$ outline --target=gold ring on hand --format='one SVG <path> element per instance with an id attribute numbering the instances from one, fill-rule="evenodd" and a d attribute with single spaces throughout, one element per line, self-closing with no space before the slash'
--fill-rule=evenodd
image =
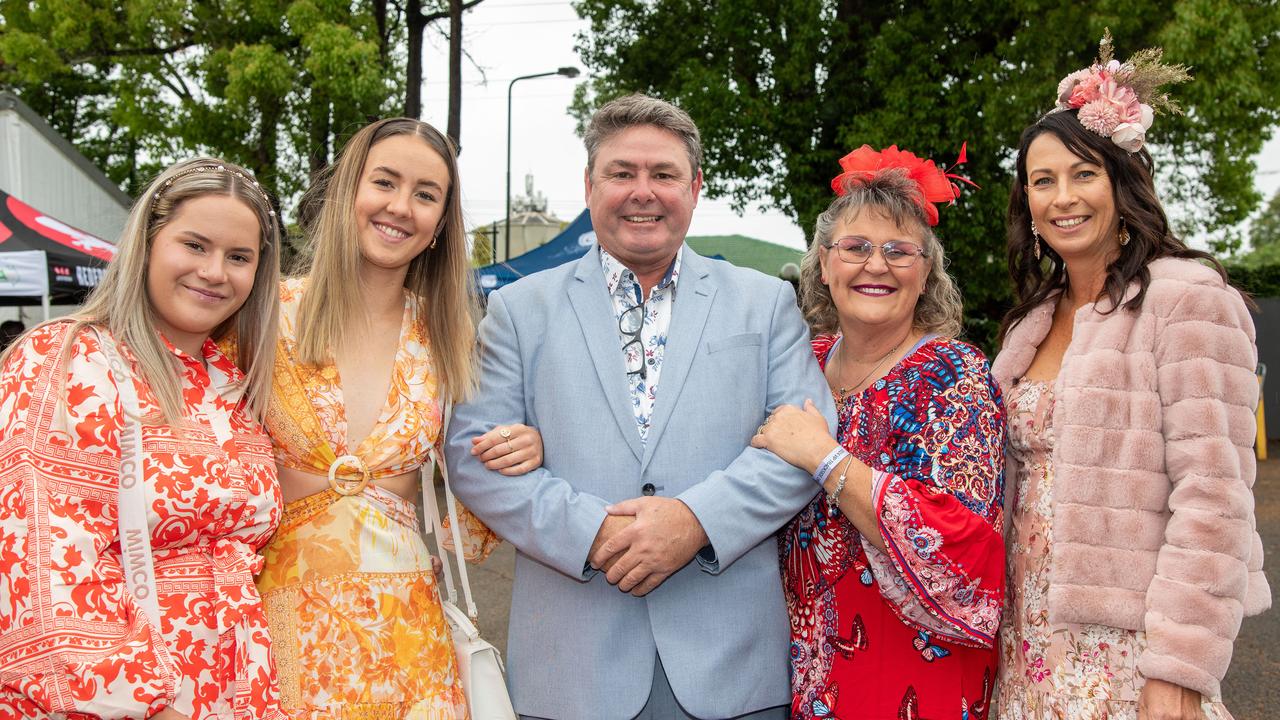
<path id="1" fill-rule="evenodd" d="M 499 427 L 498 431 L 501 437 L 502 437 L 509 442 L 510 437 L 511 438 L 512 434 L 510 429 L 506 427 Z"/>

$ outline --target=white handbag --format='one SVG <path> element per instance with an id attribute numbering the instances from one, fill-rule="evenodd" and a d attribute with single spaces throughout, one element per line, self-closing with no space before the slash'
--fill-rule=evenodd
<path id="1" fill-rule="evenodd" d="M 433 477 L 438 458 L 434 447 L 430 454 L 430 460 L 423 468 L 422 486 L 425 534 L 435 534 L 438 553 L 443 565 L 443 571 L 448 599 L 442 599 L 443 612 L 450 627 L 457 657 L 458 673 L 467 699 L 471 720 L 517 720 L 507 688 L 501 658 L 496 648 L 481 637 L 476 627 L 477 609 L 472 596 L 463 548 L 456 501 L 450 485 L 447 466 L 442 460 L 438 462 L 444 482 L 446 502 L 452 540 L 467 609 L 466 614 L 459 608 L 448 553 L 444 546 L 444 528 L 435 495 Z M 441 434 L 443 438 L 448 426 L 451 407 L 446 403 Z"/>

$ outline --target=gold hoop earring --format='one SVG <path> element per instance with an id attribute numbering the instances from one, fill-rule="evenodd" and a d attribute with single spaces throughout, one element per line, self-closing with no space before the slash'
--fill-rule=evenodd
<path id="1" fill-rule="evenodd" d="M 1037 261 L 1041 259 L 1040 235 L 1033 219 L 1030 224 L 1032 234 L 1034 239 L 1033 252 L 1034 257 Z"/>
<path id="2" fill-rule="evenodd" d="M 1131 240 L 1131 236 L 1126 223 L 1122 216 L 1120 219 L 1120 225 L 1118 237 L 1120 246 L 1126 246 Z"/>

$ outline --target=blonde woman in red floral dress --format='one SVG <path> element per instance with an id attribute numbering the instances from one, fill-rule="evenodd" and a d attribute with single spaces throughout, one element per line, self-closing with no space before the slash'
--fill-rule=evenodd
<path id="1" fill-rule="evenodd" d="M 161 175 L 134 206 L 116 256 L 99 287 L 76 316 L 40 325 L 20 339 L 0 359 L 0 718 L 152 718 L 182 720 L 281 718 L 264 608 L 252 580 L 262 561 L 257 553 L 278 525 L 280 500 L 269 441 L 257 420 L 269 395 L 277 309 L 279 234 L 270 202 L 246 171 L 223 161 L 202 158 L 178 164 Z M 137 596 L 127 587 L 120 539 L 121 439 L 130 432 L 122 383 L 131 383 L 141 412 L 139 459 L 146 497 L 135 511 L 149 525 L 154 582 L 140 584 Z M 234 330 L 242 340 L 235 361 L 220 351 L 214 340 Z M 128 378 L 108 369 L 113 356 L 128 366 Z"/>
<path id="2" fill-rule="evenodd" d="M 779 535 L 784 587 L 791 618 L 792 719 L 893 720 L 987 719 L 997 662 L 995 640 L 1004 590 L 1002 513 L 1004 414 L 998 390 L 981 351 L 954 338 L 961 328 L 959 295 L 945 271 L 941 245 L 931 229 L 939 217 L 932 203 L 953 200 L 958 193 L 949 176 L 929 162 L 893 146 L 879 153 L 866 146 L 842 159 L 845 172 L 832 182 L 838 196 L 820 217 L 801 273 L 801 301 L 816 336 L 812 346 L 837 400 L 838 426 L 834 437 L 815 406 L 778 408 L 752 442 L 813 473 L 824 489 Z"/>

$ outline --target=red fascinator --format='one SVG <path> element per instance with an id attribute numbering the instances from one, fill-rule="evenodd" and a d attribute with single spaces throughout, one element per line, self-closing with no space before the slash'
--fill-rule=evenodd
<path id="1" fill-rule="evenodd" d="M 969 179 L 950 172 L 955 166 L 966 162 L 967 141 L 962 146 L 958 159 L 951 169 L 944 170 L 936 166 L 932 160 L 918 157 L 909 151 L 899 150 L 896 144 L 878 152 L 866 144 L 841 158 L 840 162 L 843 172 L 832 180 L 831 186 L 838 197 L 847 194 L 846 184 L 851 180 L 870 181 L 882 172 L 899 169 L 905 170 L 909 178 L 915 182 L 920 191 L 917 201 L 923 210 L 930 226 L 936 226 L 940 220 L 936 203 L 946 202 L 952 205 L 959 196 L 961 187 L 953 181 L 960 181 L 977 188 Z"/>

